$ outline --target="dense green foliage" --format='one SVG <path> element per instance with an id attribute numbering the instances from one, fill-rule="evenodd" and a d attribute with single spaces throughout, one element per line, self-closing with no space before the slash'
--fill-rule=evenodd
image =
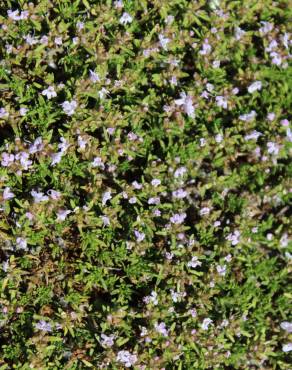
<path id="1" fill-rule="evenodd" d="M 265 0 L 126 0 L 122 1 L 72 0 L 41 0 L 32 2 L 1 0 L 0 5 L 0 261 L 0 369 L 135 369 L 139 370 L 262 369 L 291 369 L 288 361 L 292 351 L 291 288 L 288 283 L 291 266 L 290 210 L 292 193 L 291 173 L 292 135 L 290 121 L 292 68 L 290 64 L 292 39 L 289 30 L 289 2 Z"/>

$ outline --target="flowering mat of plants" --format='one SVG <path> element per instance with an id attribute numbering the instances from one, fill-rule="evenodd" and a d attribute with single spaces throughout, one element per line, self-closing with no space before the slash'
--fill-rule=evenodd
<path id="1" fill-rule="evenodd" d="M 1 0 L 0 12 L 0 347 L 0 369 L 135 369 L 140 370 L 243 369 L 291 369 L 292 338 L 291 299 L 291 207 L 292 189 L 291 174 L 292 134 L 289 117 L 292 100 L 291 37 L 289 30 L 289 1 L 253 0 L 230 1 L 182 0 L 59 0 L 19 1 Z"/>

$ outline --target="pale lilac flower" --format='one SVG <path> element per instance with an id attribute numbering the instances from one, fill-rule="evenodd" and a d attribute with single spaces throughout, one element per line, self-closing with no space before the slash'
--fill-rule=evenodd
<path id="1" fill-rule="evenodd" d="M 174 16 L 173 15 L 169 15 L 167 16 L 165 21 L 167 25 L 168 25 L 172 24 L 174 20 Z"/>
<path id="2" fill-rule="evenodd" d="M 158 297 L 156 292 L 154 291 L 152 291 L 150 295 L 151 296 L 147 296 L 143 298 L 143 300 L 146 304 L 153 303 L 155 306 L 158 305 Z"/>
<path id="3" fill-rule="evenodd" d="M 18 249 L 27 250 L 27 242 L 25 238 L 17 237 L 16 240 L 16 248 Z"/>
<path id="4" fill-rule="evenodd" d="M 177 86 L 177 78 L 174 76 L 173 75 L 169 81 L 171 85 L 176 86 Z"/>
<path id="5" fill-rule="evenodd" d="M 100 157 L 95 157 L 92 163 L 92 167 L 99 167 L 103 169 L 105 168 L 105 167 L 104 163 Z"/>
<path id="6" fill-rule="evenodd" d="M 59 210 L 57 213 L 57 221 L 64 221 L 69 214 L 73 212 L 70 210 Z"/>
<path id="7" fill-rule="evenodd" d="M 70 101 L 64 101 L 61 105 L 65 114 L 67 114 L 69 116 L 73 115 L 77 107 L 77 102 L 74 100 Z"/>
<path id="8" fill-rule="evenodd" d="M 46 332 L 52 332 L 52 328 L 51 324 L 43 320 L 40 321 L 35 325 L 36 329 Z"/>
<path id="9" fill-rule="evenodd" d="M 4 167 L 8 167 L 14 162 L 15 158 L 16 157 L 12 154 L 8 154 L 10 153 L 3 152 L 1 156 L 2 156 L 1 165 Z"/>
<path id="10" fill-rule="evenodd" d="M 215 62 L 214 60 L 212 64 L 213 68 L 219 68 L 220 66 L 220 62 L 221 64 L 220 60 L 215 60 Z"/>
<path id="11" fill-rule="evenodd" d="M 120 9 L 121 9 L 125 6 L 124 5 L 122 0 L 116 0 L 114 3 L 115 8 Z"/>
<path id="12" fill-rule="evenodd" d="M 31 46 L 36 44 L 38 43 L 38 39 L 34 37 L 33 38 L 30 34 L 26 34 L 28 35 L 24 36 L 24 38 L 27 44 Z"/>
<path id="13" fill-rule="evenodd" d="M 231 242 L 232 245 L 236 245 L 240 242 L 239 238 L 240 240 L 240 232 L 237 230 L 235 230 L 234 233 L 230 233 L 227 237 L 226 239 Z"/>
<path id="14" fill-rule="evenodd" d="M 148 199 L 148 204 L 151 205 L 156 205 L 160 204 L 160 198 L 158 197 L 152 197 Z"/>
<path id="15" fill-rule="evenodd" d="M 42 95 L 46 96 L 49 99 L 53 98 L 57 96 L 57 94 L 53 86 L 49 86 L 48 88 L 42 91 Z"/>
<path id="16" fill-rule="evenodd" d="M 115 335 L 111 334 L 113 335 L 108 336 L 102 333 L 101 336 L 101 345 L 105 347 L 112 347 L 114 344 Z"/>
<path id="17" fill-rule="evenodd" d="M 287 127 L 289 126 L 289 120 L 285 119 L 284 119 L 280 121 L 281 125 Z"/>
<path id="18" fill-rule="evenodd" d="M 271 51 L 270 56 L 272 59 L 272 64 L 276 64 L 274 65 L 280 66 L 282 63 L 282 59 L 280 55 L 276 52 L 272 52 Z"/>
<path id="19" fill-rule="evenodd" d="M 109 94 L 109 91 L 103 87 L 98 93 L 100 99 L 104 99 L 106 96 L 107 95 Z"/>
<path id="20" fill-rule="evenodd" d="M 13 45 L 7 43 L 5 46 L 6 50 L 7 53 L 10 54 L 12 53 L 13 49 Z"/>
<path id="21" fill-rule="evenodd" d="M 289 333 L 292 333 L 292 322 L 289 322 L 285 321 L 281 323 L 280 326 L 281 328 Z"/>
<path id="22" fill-rule="evenodd" d="M 31 193 L 32 197 L 33 195 L 34 201 L 35 203 L 39 203 L 43 201 L 48 201 L 49 199 L 49 197 L 43 194 L 45 193 L 41 192 L 38 192 L 34 190 L 32 190 Z"/>
<path id="23" fill-rule="evenodd" d="M 151 185 L 155 187 L 159 186 L 161 183 L 162 182 L 158 179 L 154 179 L 151 181 Z"/>
<path id="24" fill-rule="evenodd" d="M 265 51 L 270 53 L 271 52 L 278 47 L 278 42 L 274 39 L 273 39 L 268 46 L 268 47 L 265 48 Z"/>
<path id="25" fill-rule="evenodd" d="M 44 35 L 40 38 L 40 43 L 43 45 L 48 45 L 49 40 L 48 36 Z"/>
<path id="26" fill-rule="evenodd" d="M 17 21 L 20 20 L 24 20 L 28 19 L 29 13 L 29 11 L 21 11 L 20 15 L 19 12 L 19 10 L 11 11 L 13 10 L 8 10 L 7 13 L 8 17 L 13 20 Z"/>
<path id="27" fill-rule="evenodd" d="M 159 209 L 155 209 L 153 212 L 153 215 L 157 217 L 161 216 L 161 211 Z"/>
<path id="28" fill-rule="evenodd" d="M 282 351 L 286 353 L 292 351 L 292 342 L 291 342 L 289 343 L 288 343 L 282 346 Z"/>
<path id="29" fill-rule="evenodd" d="M 261 133 L 255 130 L 253 131 L 249 134 L 244 137 L 245 140 L 247 141 L 253 139 L 257 140 L 259 137 L 259 136 L 263 135 Z"/>
<path id="30" fill-rule="evenodd" d="M 252 110 L 250 113 L 244 114 L 239 116 L 239 119 L 243 121 L 248 122 L 252 121 L 257 116 L 256 112 Z"/>
<path id="31" fill-rule="evenodd" d="M 28 111 L 28 109 L 24 107 L 20 108 L 20 111 L 19 112 L 21 116 L 25 116 Z"/>
<path id="32" fill-rule="evenodd" d="M 2 197 L 3 195 L 3 200 L 7 200 L 11 199 L 15 197 L 15 195 L 12 191 L 11 193 L 10 187 L 6 187 L 3 192 Z"/>
<path id="33" fill-rule="evenodd" d="M 171 217 L 170 218 L 170 222 L 174 224 L 182 224 L 184 221 L 186 217 L 186 213 L 181 213 L 183 214 L 175 214 Z"/>
<path id="34" fill-rule="evenodd" d="M 163 36 L 165 35 L 160 34 L 158 35 L 159 41 L 159 42 L 161 46 L 164 50 L 167 50 L 167 46 L 170 41 L 170 39 L 165 37 Z"/>
<path id="35" fill-rule="evenodd" d="M 232 89 L 232 93 L 233 95 L 237 95 L 239 93 L 239 89 L 236 87 Z"/>
<path id="36" fill-rule="evenodd" d="M 145 238 L 145 234 L 142 232 L 137 231 L 139 230 L 134 230 L 134 232 L 137 242 L 140 242 L 144 240 Z"/>
<path id="37" fill-rule="evenodd" d="M 62 158 L 63 154 L 61 151 L 60 152 L 54 153 L 53 152 L 50 156 L 52 160 L 51 162 L 51 166 L 54 166 L 60 162 Z"/>
<path id="38" fill-rule="evenodd" d="M 124 25 L 132 22 L 133 20 L 133 19 L 130 14 L 129 14 L 126 12 L 125 11 L 120 19 L 120 23 Z"/>
<path id="39" fill-rule="evenodd" d="M 187 93 L 184 92 L 180 93 L 180 99 L 175 100 L 175 103 L 179 106 L 183 106 L 184 111 L 189 117 L 194 118 L 195 116 L 195 109 L 192 103 L 192 98 L 190 95 L 186 95 L 186 94 Z"/>
<path id="40" fill-rule="evenodd" d="M 104 192 L 102 198 L 102 205 L 104 206 L 108 200 L 110 200 L 112 198 L 110 189 L 109 191 Z"/>
<path id="41" fill-rule="evenodd" d="M 199 54 L 203 55 L 207 55 L 211 52 L 212 48 L 210 44 L 209 43 L 208 39 L 205 39 L 203 44 L 202 47 L 202 48 L 199 52 Z"/>
<path id="42" fill-rule="evenodd" d="M 69 147 L 70 145 L 64 137 L 61 137 L 60 140 L 60 144 L 59 142 L 58 147 L 62 153 L 65 153 Z"/>
<path id="43" fill-rule="evenodd" d="M 214 222 L 213 226 L 215 227 L 219 227 L 221 225 L 221 221 L 218 220 Z"/>
<path id="44" fill-rule="evenodd" d="M 76 24 L 76 26 L 79 31 L 83 29 L 84 27 L 84 23 L 80 21 L 79 20 Z"/>
<path id="45" fill-rule="evenodd" d="M 201 326 L 203 330 L 208 330 L 209 326 L 209 325 L 213 323 L 213 319 L 212 321 L 210 318 L 206 318 L 203 320 L 203 324 L 202 322 Z"/>
<path id="46" fill-rule="evenodd" d="M 188 311 L 189 313 L 193 318 L 197 316 L 197 312 L 196 309 L 192 308 L 194 309 L 191 309 Z"/>
<path id="47" fill-rule="evenodd" d="M 264 35 L 272 31 L 274 26 L 270 23 L 265 21 L 261 21 L 262 27 L 259 28 L 259 32 L 263 35 Z"/>
<path id="48" fill-rule="evenodd" d="M 193 256 L 191 260 L 191 262 L 190 260 L 187 264 L 188 267 L 195 268 L 198 266 L 200 266 L 203 264 L 199 261 L 197 256 Z"/>
<path id="49" fill-rule="evenodd" d="M 280 240 L 280 244 L 282 248 L 284 248 L 288 246 L 289 241 L 288 234 L 286 233 L 284 233 L 281 238 Z"/>
<path id="50" fill-rule="evenodd" d="M 77 141 L 78 141 L 78 145 L 81 150 L 84 150 L 87 144 L 87 140 L 83 138 L 83 137 L 79 135 Z"/>
<path id="51" fill-rule="evenodd" d="M 229 324 L 229 320 L 225 319 L 224 319 L 221 324 L 220 326 L 223 327 L 227 327 Z"/>
<path id="52" fill-rule="evenodd" d="M 183 176 L 187 171 L 188 170 L 184 167 L 179 167 L 174 173 L 174 177 L 177 178 Z"/>
<path id="53" fill-rule="evenodd" d="M 124 350 L 122 350 L 118 352 L 117 357 L 117 361 L 123 363 L 123 365 L 127 368 L 131 367 L 133 365 L 137 362 L 137 356 L 132 354 L 128 351 Z"/>
<path id="54" fill-rule="evenodd" d="M 132 185 L 134 188 L 140 190 L 138 189 L 142 189 L 143 185 L 139 183 L 135 180 L 135 181 L 132 182 Z"/>
<path id="55" fill-rule="evenodd" d="M 260 81 L 257 81 L 253 82 L 250 86 L 249 84 L 248 91 L 250 93 L 252 93 L 256 91 L 260 91 L 262 88 L 262 82 Z"/>
<path id="56" fill-rule="evenodd" d="M 55 44 L 60 46 L 61 44 L 62 46 L 63 40 L 62 42 L 62 37 L 61 36 L 59 37 L 55 37 L 55 41 L 54 39 Z"/>
<path id="57" fill-rule="evenodd" d="M 6 110 L 5 108 L 0 108 L 0 118 L 8 118 L 9 114 Z"/>
<path id="58" fill-rule="evenodd" d="M 127 135 L 127 136 L 129 139 L 129 140 L 133 141 L 137 140 L 138 136 L 134 133 L 133 132 L 129 132 Z"/>
<path id="59" fill-rule="evenodd" d="M 148 333 L 148 331 L 146 327 L 141 327 L 141 331 L 140 336 L 143 337 L 147 335 Z"/>
<path id="60" fill-rule="evenodd" d="M 32 161 L 30 160 L 29 159 L 29 154 L 26 152 L 21 152 L 17 154 L 16 153 L 15 159 L 20 161 L 20 163 L 24 170 L 26 170 L 32 165 Z"/>
<path id="61" fill-rule="evenodd" d="M 200 216 L 207 215 L 210 213 L 210 208 L 208 207 L 203 207 L 199 212 Z"/>
<path id="62" fill-rule="evenodd" d="M 233 255 L 229 254 L 224 258 L 225 261 L 229 263 L 230 261 L 231 263 L 232 257 L 232 256 Z"/>
<path id="63" fill-rule="evenodd" d="M 58 191 L 56 191 L 52 189 L 51 189 L 47 191 L 47 194 L 52 198 L 50 199 L 56 200 L 60 199 L 61 195 L 62 194 Z"/>
<path id="64" fill-rule="evenodd" d="M 164 322 L 160 322 L 162 323 L 155 323 L 154 326 L 155 330 L 160 334 L 166 337 L 168 336 L 168 329 L 167 331 L 166 326 Z"/>
<path id="65" fill-rule="evenodd" d="M 177 199 L 181 199 L 185 198 L 188 194 L 187 191 L 186 191 L 183 189 L 178 189 L 172 192 L 172 196 Z"/>
<path id="66" fill-rule="evenodd" d="M 235 30 L 235 38 L 236 40 L 240 40 L 245 34 L 246 32 L 239 27 L 236 27 Z"/>
<path id="67" fill-rule="evenodd" d="M 175 301 L 175 303 L 181 300 L 181 298 L 185 297 L 186 295 L 186 293 L 184 292 L 176 292 L 172 289 L 170 290 L 171 294 L 171 296 L 174 303 Z"/>
<path id="68" fill-rule="evenodd" d="M 110 226 L 110 221 L 108 217 L 106 216 L 101 216 L 101 218 L 103 222 L 103 226 Z"/>
<path id="69" fill-rule="evenodd" d="M 204 138 L 200 138 L 199 140 L 200 142 L 200 146 L 203 147 L 206 145 L 206 139 Z"/>
<path id="70" fill-rule="evenodd" d="M 272 142 L 269 142 L 267 143 L 268 153 L 274 155 L 272 154 L 277 155 L 279 153 L 279 149 L 280 149 L 278 145 L 276 143 Z"/>
<path id="71" fill-rule="evenodd" d="M 72 43 L 73 45 L 77 45 L 78 44 L 80 39 L 78 38 L 80 37 L 73 37 L 72 39 Z"/>
<path id="72" fill-rule="evenodd" d="M 217 271 L 219 275 L 224 276 L 225 276 L 226 272 L 226 265 L 222 265 L 221 267 L 221 265 L 217 265 L 216 268 Z"/>
<path id="73" fill-rule="evenodd" d="M 274 112 L 270 112 L 269 114 L 268 112 L 267 118 L 269 121 L 273 121 L 274 120 L 276 116 Z"/>
<path id="74" fill-rule="evenodd" d="M 26 212 L 25 215 L 29 221 L 32 221 L 34 217 L 34 215 L 30 212 Z"/>
<path id="75" fill-rule="evenodd" d="M 226 98 L 222 96 L 216 96 L 215 101 L 216 99 L 216 105 L 219 107 L 223 107 L 221 108 L 227 109 L 228 105 L 228 102 Z"/>
<path id="76" fill-rule="evenodd" d="M 110 127 L 106 129 L 108 130 L 106 131 L 110 134 L 108 135 L 113 135 L 115 131 L 115 128 L 114 127 Z"/>
<path id="77" fill-rule="evenodd" d="M 221 143 L 223 141 L 223 137 L 222 134 L 218 133 L 220 134 L 218 134 L 215 136 L 215 140 L 217 143 Z"/>
<path id="78" fill-rule="evenodd" d="M 91 70 L 89 70 L 90 74 L 90 80 L 94 83 L 100 82 L 100 78 L 98 74 L 95 72 Z"/>
<path id="79" fill-rule="evenodd" d="M 129 203 L 131 204 L 135 204 L 137 202 L 137 198 L 135 197 L 136 196 L 132 197 L 129 199 Z"/>

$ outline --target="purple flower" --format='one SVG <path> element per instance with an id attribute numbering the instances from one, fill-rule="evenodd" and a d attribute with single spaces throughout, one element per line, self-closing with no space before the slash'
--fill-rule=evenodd
<path id="1" fill-rule="evenodd" d="M 107 191 L 103 193 L 102 200 L 102 204 L 103 206 L 107 204 L 105 203 L 112 198 L 111 193 L 111 191 Z"/>
<path id="2" fill-rule="evenodd" d="M 184 221 L 186 217 L 186 213 L 181 213 L 183 214 L 175 214 L 170 218 L 170 222 L 174 224 L 182 224 Z"/>
<path id="3" fill-rule="evenodd" d="M 36 324 L 35 325 L 36 329 L 46 332 L 52 332 L 52 328 L 51 324 L 43 320 L 41 320 Z"/>
<path id="4" fill-rule="evenodd" d="M 144 240 L 145 238 L 145 234 L 142 232 L 137 231 L 139 230 L 134 230 L 134 232 L 137 242 L 140 242 Z"/>
<path id="5" fill-rule="evenodd" d="M 7 200 L 11 199 L 15 197 L 15 194 L 14 193 L 10 191 L 10 187 L 6 187 L 3 192 L 2 197 L 3 195 L 3 200 Z"/>
<path id="6" fill-rule="evenodd" d="M 130 14 L 129 14 L 126 12 L 125 11 L 122 15 L 122 17 L 120 19 L 120 23 L 124 25 L 132 22 L 133 20 L 133 19 Z"/>
<path id="7" fill-rule="evenodd" d="M 122 363 L 126 368 L 130 367 L 136 363 L 137 361 L 137 356 L 132 354 L 128 351 L 124 350 L 122 350 L 118 352 L 117 357 L 117 361 Z"/>
<path id="8" fill-rule="evenodd" d="M 64 101 L 61 105 L 65 114 L 67 114 L 69 116 L 73 115 L 77 107 L 77 102 L 74 100 L 70 101 Z"/>
<path id="9" fill-rule="evenodd" d="M 175 103 L 179 106 L 183 106 L 183 108 L 185 112 L 189 117 L 194 118 L 195 116 L 195 109 L 192 102 L 192 98 L 190 95 L 186 95 L 186 94 L 187 93 L 183 92 L 181 93 L 180 94 L 180 99 L 175 100 Z"/>

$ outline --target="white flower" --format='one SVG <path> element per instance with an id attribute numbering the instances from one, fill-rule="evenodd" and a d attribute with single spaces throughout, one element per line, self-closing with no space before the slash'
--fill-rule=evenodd
<path id="1" fill-rule="evenodd" d="M 49 99 L 56 97 L 57 95 L 56 91 L 55 91 L 53 86 L 49 86 L 48 88 L 42 91 L 42 95 L 46 96 Z"/>
<path id="2" fill-rule="evenodd" d="M 107 94 L 108 96 L 109 92 L 109 91 L 103 87 L 98 93 L 98 94 L 100 98 L 100 99 L 104 99 Z"/>
<path id="3" fill-rule="evenodd" d="M 260 81 L 256 81 L 252 83 L 248 88 L 248 92 L 251 93 L 255 92 L 256 91 L 260 91 L 262 88 L 262 82 Z"/>
<path id="4" fill-rule="evenodd" d="M 170 218 L 170 222 L 174 224 L 182 224 L 184 221 L 186 217 L 186 213 L 181 213 L 183 214 L 175 214 L 171 217 Z"/>
<path id="5" fill-rule="evenodd" d="M 43 201 L 48 201 L 49 199 L 49 197 L 43 194 L 45 193 L 41 192 L 38 192 L 34 190 L 32 190 L 31 193 L 32 197 L 33 195 L 34 201 L 35 203 L 39 203 Z"/>
<path id="6" fill-rule="evenodd" d="M 213 61 L 212 65 L 214 69 L 215 68 L 219 68 L 220 66 L 220 60 L 217 60 Z"/>
<path id="7" fill-rule="evenodd" d="M 239 116 L 239 119 L 243 121 L 248 122 L 252 121 L 257 116 L 256 112 L 252 110 L 250 113 L 244 114 Z"/>
<path id="8" fill-rule="evenodd" d="M 288 343 L 282 346 L 283 353 L 284 352 L 288 352 L 292 351 L 292 343 L 290 343 L 292 342 Z"/>
<path id="9" fill-rule="evenodd" d="M 224 276 L 225 276 L 226 272 L 226 265 L 220 266 L 221 265 L 217 265 L 216 268 L 217 271 L 219 275 Z"/>
<path id="10" fill-rule="evenodd" d="M 9 114 L 6 110 L 5 108 L 0 108 L 0 118 L 8 118 Z"/>
<path id="11" fill-rule="evenodd" d="M 62 37 L 55 37 L 55 40 L 54 41 L 56 45 L 62 45 L 63 41 L 62 43 Z"/>
<path id="12" fill-rule="evenodd" d="M 74 100 L 70 101 L 66 101 L 61 104 L 62 107 L 65 114 L 67 114 L 69 116 L 73 115 L 77 107 L 77 102 Z"/>
<path id="13" fill-rule="evenodd" d="M 185 112 L 189 117 L 194 118 L 195 116 L 195 109 L 193 106 L 192 102 L 192 98 L 190 95 L 186 95 L 186 94 L 187 93 L 184 92 L 180 93 L 180 99 L 175 100 L 175 103 L 179 106 L 183 106 L 183 108 Z"/>
<path id="14" fill-rule="evenodd" d="M 59 210 L 57 213 L 57 221 L 64 221 L 66 219 L 67 215 L 68 215 L 73 211 L 67 210 Z"/>
<path id="15" fill-rule="evenodd" d="M 165 35 L 159 34 L 158 37 L 159 38 L 159 42 L 161 46 L 164 50 L 167 50 L 167 45 L 170 41 L 170 39 L 165 37 L 163 36 Z"/>
<path id="16" fill-rule="evenodd" d="M 202 322 L 201 326 L 203 330 L 208 330 L 209 325 L 213 323 L 213 320 L 209 319 L 211 318 L 206 318 L 203 320 L 203 324 Z"/>
<path id="17" fill-rule="evenodd" d="M 130 14 L 129 14 L 126 12 L 125 11 L 120 19 L 120 23 L 124 25 L 132 22 L 133 20 L 133 19 Z"/>
<path id="18" fill-rule="evenodd" d="M 91 70 L 89 70 L 90 74 L 90 79 L 93 83 L 100 82 L 100 78 L 98 74 Z"/>
<path id="19" fill-rule="evenodd" d="M 131 204 L 135 204 L 137 202 L 137 198 L 135 197 L 136 196 L 132 197 L 129 199 L 129 203 Z"/>
<path id="20" fill-rule="evenodd" d="M 101 342 L 102 346 L 107 347 L 112 347 L 114 344 L 115 335 L 111 334 L 113 335 L 108 336 L 102 333 L 101 336 Z"/>
<path id="21" fill-rule="evenodd" d="M 184 167 L 179 167 L 174 173 L 174 177 L 177 178 L 183 176 L 187 171 L 188 170 Z"/>
<path id="22" fill-rule="evenodd" d="M 280 326 L 281 328 L 289 333 L 292 333 L 292 322 L 289 322 L 285 321 L 281 323 Z"/>
<path id="23" fill-rule="evenodd" d="M 20 249 L 27 250 L 27 243 L 26 239 L 19 237 L 17 238 L 16 239 L 16 245 L 17 249 Z"/>
<path id="24" fill-rule="evenodd" d="M 103 193 L 102 200 L 102 205 L 104 206 L 108 200 L 110 200 L 112 198 L 111 193 L 111 191 L 107 191 Z"/>
<path id="25" fill-rule="evenodd" d="M 166 337 L 168 336 L 168 329 L 167 331 L 166 326 L 164 322 L 160 322 L 162 323 L 155 323 L 154 326 L 155 330 L 160 334 L 161 334 Z"/>
<path id="26" fill-rule="evenodd" d="M 191 261 L 188 262 L 187 266 L 192 268 L 196 268 L 197 266 L 201 266 L 202 264 L 198 259 L 198 257 L 197 256 L 193 256 L 191 260 Z"/>
<path id="27" fill-rule="evenodd" d="M 3 192 L 2 197 L 3 195 L 3 200 L 7 200 L 11 199 L 15 197 L 15 194 L 14 193 L 10 191 L 10 187 L 6 187 Z"/>

